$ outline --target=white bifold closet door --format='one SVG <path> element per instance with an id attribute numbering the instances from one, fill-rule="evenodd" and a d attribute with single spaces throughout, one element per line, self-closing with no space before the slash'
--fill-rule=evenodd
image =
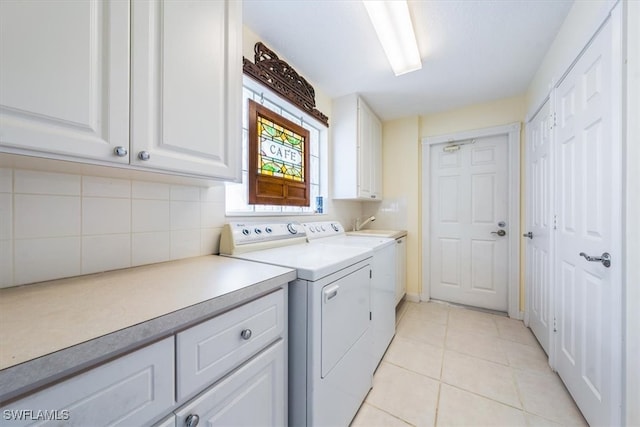
<path id="1" fill-rule="evenodd" d="M 621 379 L 621 327 L 622 319 L 621 292 L 621 133 L 620 129 L 621 103 L 621 68 L 620 3 L 556 89 L 557 126 L 555 130 L 556 196 L 557 229 L 555 235 L 555 309 L 557 324 L 555 351 L 555 367 L 590 425 L 620 425 Z M 605 260 L 609 254 L 610 264 Z"/>
<path id="2" fill-rule="evenodd" d="M 553 220 L 551 192 L 552 157 L 552 135 L 553 117 L 551 111 L 551 102 L 547 101 L 527 125 L 526 163 L 527 183 L 525 240 L 526 238 L 526 285 L 527 295 L 526 300 L 528 319 L 528 325 L 532 330 L 546 353 L 550 354 L 551 349 L 550 335 L 552 328 L 553 320 L 551 306 L 552 257 L 551 250 L 551 239 Z"/>

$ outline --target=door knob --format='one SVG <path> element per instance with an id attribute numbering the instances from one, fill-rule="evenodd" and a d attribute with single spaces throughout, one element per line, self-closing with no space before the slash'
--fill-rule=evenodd
<path id="1" fill-rule="evenodd" d="M 499 236 L 504 236 L 506 235 L 506 231 L 501 229 L 502 230 L 495 231 L 490 233 L 493 234 L 497 234 Z"/>
<path id="2" fill-rule="evenodd" d="M 523 233 L 523 237 L 526 237 L 530 239 L 533 239 L 533 234 L 532 232 L 528 232 L 524 234 Z"/>
<path id="3" fill-rule="evenodd" d="M 611 264 L 611 257 L 609 253 L 605 252 L 599 257 L 590 256 L 586 254 L 582 252 L 578 255 L 584 257 L 587 261 L 592 262 L 600 262 L 607 268 L 609 268 Z"/>
<path id="4" fill-rule="evenodd" d="M 146 151 L 142 151 L 138 153 L 138 158 L 143 161 L 146 161 L 150 159 L 150 153 Z"/>

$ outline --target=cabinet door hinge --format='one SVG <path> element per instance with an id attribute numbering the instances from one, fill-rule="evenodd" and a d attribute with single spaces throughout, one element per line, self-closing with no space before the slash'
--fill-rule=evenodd
<path id="1" fill-rule="evenodd" d="M 557 214 L 554 214 L 553 219 L 553 229 L 556 230 L 557 228 Z"/>
<path id="2" fill-rule="evenodd" d="M 553 331 L 554 333 L 557 332 L 557 320 L 554 316 L 553 321 Z"/>
<path id="3" fill-rule="evenodd" d="M 370 278 L 372 278 L 372 270 L 370 270 Z"/>
<path id="4" fill-rule="evenodd" d="M 370 322 L 372 319 L 372 312 L 369 313 L 370 317 L 369 315 L 370 318 Z"/>
<path id="5" fill-rule="evenodd" d="M 550 119 L 550 124 L 549 129 L 554 129 L 557 125 L 557 115 L 555 112 L 551 114 Z"/>

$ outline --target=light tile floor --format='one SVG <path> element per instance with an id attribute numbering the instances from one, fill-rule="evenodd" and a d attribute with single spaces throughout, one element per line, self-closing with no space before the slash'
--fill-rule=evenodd
<path id="1" fill-rule="evenodd" d="M 406 302 L 399 308 L 396 334 L 374 376 L 373 387 L 352 423 L 353 427 L 398 426 L 570 426 L 587 424 L 559 378 L 548 366 L 545 354 L 528 328 L 520 321 L 482 312 L 436 303 L 416 303 Z"/>

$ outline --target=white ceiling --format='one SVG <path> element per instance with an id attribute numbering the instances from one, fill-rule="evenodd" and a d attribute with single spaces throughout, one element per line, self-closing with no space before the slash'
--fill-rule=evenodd
<path id="1" fill-rule="evenodd" d="M 358 92 L 383 120 L 437 112 L 468 105 L 524 94 L 572 4 L 573 0 L 458 0 L 408 1 L 423 63 L 422 70 L 395 77 L 360 0 L 245 0 L 243 8 L 244 24 L 258 35 L 265 44 L 277 52 L 311 83 L 332 98 Z"/>

